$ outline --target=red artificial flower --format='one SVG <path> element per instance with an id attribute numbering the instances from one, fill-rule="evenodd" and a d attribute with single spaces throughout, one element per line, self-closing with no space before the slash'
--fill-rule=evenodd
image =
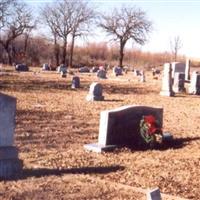
<path id="1" fill-rule="evenodd" d="M 144 116 L 144 120 L 148 125 L 149 129 L 148 130 L 148 134 L 151 135 L 155 134 L 158 130 L 159 133 L 160 129 L 158 128 L 157 127 L 156 120 L 154 116 L 152 115 L 147 115 L 149 116 Z"/>
<path id="2" fill-rule="evenodd" d="M 147 115 L 149 116 L 144 116 L 144 118 L 145 122 L 146 122 L 150 124 L 152 124 L 156 123 L 156 120 L 154 116 L 152 115 Z"/>

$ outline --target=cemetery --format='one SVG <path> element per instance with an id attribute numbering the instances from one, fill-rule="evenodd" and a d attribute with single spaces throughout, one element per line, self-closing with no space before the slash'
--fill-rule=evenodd
<path id="1" fill-rule="evenodd" d="M 101 79 L 94 73 L 82 73 L 74 70 L 74 75 L 68 73 L 64 79 L 55 71 L 46 73 L 39 68 L 30 67 L 29 71 L 19 73 L 10 67 L 2 67 L 0 75 L 0 184 L 1 199 L 135 199 L 153 199 L 146 192 L 151 191 L 153 195 L 165 200 L 180 199 L 200 199 L 199 189 L 200 185 L 199 179 L 200 157 L 199 153 L 200 141 L 199 131 L 200 127 L 199 79 L 198 68 L 190 69 L 190 81 L 185 80 L 184 71 L 180 71 L 180 67 L 176 70 L 175 64 L 166 63 L 160 70 L 162 75 L 154 80 L 151 70 L 145 70 L 145 81 L 139 81 L 131 70 L 117 77 L 110 68 L 106 73 L 106 79 Z M 146 125 L 144 120 L 156 122 L 157 126 L 152 126 L 151 133 L 159 133 L 155 145 L 151 146 L 147 137 L 143 138 Z M 159 187 L 160 193 L 154 189 Z"/>

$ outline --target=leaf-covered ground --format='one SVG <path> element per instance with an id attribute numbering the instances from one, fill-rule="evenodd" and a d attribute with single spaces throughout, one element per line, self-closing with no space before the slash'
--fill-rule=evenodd
<path id="1" fill-rule="evenodd" d="M 17 97 L 16 129 L 15 134 L 15 144 L 19 149 L 19 155 L 24 163 L 23 174 L 16 180 L 0 181 L 0 191 L 1 199 L 81 199 L 145 199 L 145 189 L 159 187 L 162 193 L 166 194 L 162 199 L 174 199 L 178 197 L 189 199 L 200 199 L 199 189 L 200 185 L 200 97 L 195 95 L 178 94 L 174 97 L 164 97 L 159 95 L 161 84 L 161 78 L 153 79 L 151 73 L 147 72 L 146 83 L 140 83 L 133 73 L 129 72 L 123 76 L 115 77 L 109 72 L 107 80 L 98 80 L 95 74 L 79 74 L 81 82 L 81 89 L 71 90 L 71 74 L 66 78 L 62 78 L 54 72 L 42 72 L 38 69 L 33 69 L 29 72 L 19 73 L 9 70 L 0 74 L 0 92 Z M 112 109 L 120 106 L 133 104 L 151 106 L 160 106 L 164 108 L 164 131 L 173 133 L 174 140 L 172 144 L 159 149 L 142 151 L 127 148 L 117 149 L 113 152 L 99 154 L 87 151 L 83 148 L 84 144 L 97 142 L 100 114 L 101 110 Z M 89 90 L 89 85 L 94 81 L 99 81 L 103 86 L 103 93 L 106 101 L 92 102 L 86 102 L 86 96 Z"/>

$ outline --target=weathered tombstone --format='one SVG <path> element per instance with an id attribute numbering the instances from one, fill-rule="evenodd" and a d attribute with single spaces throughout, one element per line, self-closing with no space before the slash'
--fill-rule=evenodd
<path id="1" fill-rule="evenodd" d="M 15 67 L 16 72 L 17 71 L 21 71 L 24 72 L 29 71 L 29 69 L 27 65 L 23 64 L 17 64 Z"/>
<path id="2" fill-rule="evenodd" d="M 67 74 L 67 72 L 65 71 L 61 71 L 60 74 L 62 78 L 66 78 Z"/>
<path id="3" fill-rule="evenodd" d="M 67 73 L 67 66 L 63 64 L 62 64 L 57 68 L 57 72 L 59 73 L 63 72 L 61 73 Z"/>
<path id="4" fill-rule="evenodd" d="M 93 66 L 91 70 L 92 73 L 96 73 L 99 69 L 99 67 L 97 66 Z"/>
<path id="5" fill-rule="evenodd" d="M 80 74 L 81 73 L 89 73 L 90 71 L 90 69 L 86 66 L 82 67 L 79 69 Z"/>
<path id="6" fill-rule="evenodd" d="M 50 70 L 50 68 L 48 64 L 46 63 L 44 63 L 42 67 L 43 72 L 44 71 L 46 71 Z"/>
<path id="7" fill-rule="evenodd" d="M 152 190 L 148 190 L 147 193 L 147 200 L 161 200 L 161 196 L 159 188 L 156 188 Z"/>
<path id="8" fill-rule="evenodd" d="M 143 70 L 141 71 L 140 82 L 146 82 L 145 75 L 144 71 Z"/>
<path id="9" fill-rule="evenodd" d="M 159 121 L 160 127 L 162 127 L 163 119 L 163 108 L 152 107 L 132 105 L 133 106 L 126 106 L 120 107 L 116 109 L 102 111 L 100 114 L 100 121 L 99 130 L 98 143 L 83 145 L 87 149 L 95 152 L 99 152 L 111 150 L 116 147 L 119 146 L 140 147 L 141 143 L 143 140 L 140 133 L 140 123 L 143 116 L 148 115 L 153 115 Z"/>
<path id="10" fill-rule="evenodd" d="M 73 76 L 72 81 L 72 83 L 71 88 L 75 89 L 76 88 L 80 88 L 80 78 L 77 76 Z"/>
<path id="11" fill-rule="evenodd" d="M 174 93 L 172 89 L 172 81 L 171 72 L 172 74 L 171 64 L 169 63 L 165 63 L 164 66 L 164 68 L 162 80 L 162 86 L 161 90 L 160 95 L 165 96 L 174 96 Z"/>
<path id="12" fill-rule="evenodd" d="M 98 69 L 97 76 L 97 77 L 102 79 L 106 79 L 106 71 L 104 69 L 100 69 L 99 71 Z"/>
<path id="13" fill-rule="evenodd" d="M 113 68 L 113 72 L 115 76 L 123 75 L 122 74 L 122 68 L 118 66 L 116 66 Z"/>
<path id="14" fill-rule="evenodd" d="M 189 59 L 186 59 L 185 72 L 185 80 L 188 81 L 190 80 L 190 63 L 191 63 Z"/>
<path id="15" fill-rule="evenodd" d="M 13 146 L 14 142 L 15 120 L 16 108 L 16 98 L 3 94 L 0 93 L 0 179 L 9 179 L 14 177 L 19 174 L 22 170 L 22 162 L 18 157 L 18 152 L 17 147 Z"/>
<path id="16" fill-rule="evenodd" d="M 128 66 L 124 66 L 123 69 L 123 70 L 125 73 L 126 75 L 129 69 L 129 67 Z"/>
<path id="17" fill-rule="evenodd" d="M 93 82 L 90 86 L 89 93 L 86 98 L 87 101 L 100 101 L 104 100 L 104 96 L 102 96 L 103 89 L 101 84 L 99 83 Z"/>
<path id="18" fill-rule="evenodd" d="M 192 74 L 191 81 L 189 89 L 189 93 L 191 94 L 200 95 L 200 74 L 196 71 L 195 70 Z"/>
<path id="19" fill-rule="evenodd" d="M 173 79 L 176 72 L 182 73 L 185 73 L 185 69 L 186 67 L 185 63 L 177 62 L 173 62 L 171 63 L 172 69 L 172 77 Z"/>
<path id="20" fill-rule="evenodd" d="M 176 72 L 174 76 L 173 86 L 173 90 L 175 93 L 184 92 L 186 91 L 186 88 L 184 87 L 185 79 L 185 75 L 184 73 L 180 73 Z"/>
<path id="21" fill-rule="evenodd" d="M 140 76 L 141 75 L 140 70 L 136 69 L 134 71 L 134 75 L 136 76 Z"/>

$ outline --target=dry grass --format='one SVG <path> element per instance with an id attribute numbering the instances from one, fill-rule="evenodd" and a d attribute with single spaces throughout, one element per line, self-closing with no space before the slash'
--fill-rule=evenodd
<path id="1" fill-rule="evenodd" d="M 0 182 L 0 189 L 1 199 L 117 199 L 145 199 L 145 195 L 129 187 L 150 188 L 158 186 L 163 193 L 190 199 L 200 199 L 199 189 L 200 185 L 200 155 L 199 151 L 200 143 L 199 129 L 200 109 L 199 97 L 185 94 L 179 94 L 174 97 L 163 97 L 159 95 L 161 79 L 153 80 L 151 74 L 147 74 L 147 83 L 140 83 L 131 73 L 117 78 L 110 74 L 107 80 L 98 80 L 94 74 L 80 74 L 81 88 L 77 90 L 70 89 L 71 76 L 61 78 L 54 72 L 40 72 L 16 73 L 11 70 L 5 74 L 0 76 L 0 92 L 15 96 L 17 100 L 17 109 L 15 143 L 20 151 L 20 157 L 24 162 L 24 170 L 21 178 L 17 180 Z M 117 149 L 113 152 L 100 154 L 84 151 L 83 144 L 97 142 L 100 111 L 115 108 L 124 105 L 131 105 L 136 104 L 151 106 L 164 106 L 164 131 L 172 132 L 175 140 L 172 146 L 154 150 L 141 151 L 131 150 L 127 148 Z M 105 101 L 99 102 L 89 102 L 85 100 L 91 81 L 98 81 L 103 84 Z M 126 187 L 118 187 L 122 184 Z"/>

